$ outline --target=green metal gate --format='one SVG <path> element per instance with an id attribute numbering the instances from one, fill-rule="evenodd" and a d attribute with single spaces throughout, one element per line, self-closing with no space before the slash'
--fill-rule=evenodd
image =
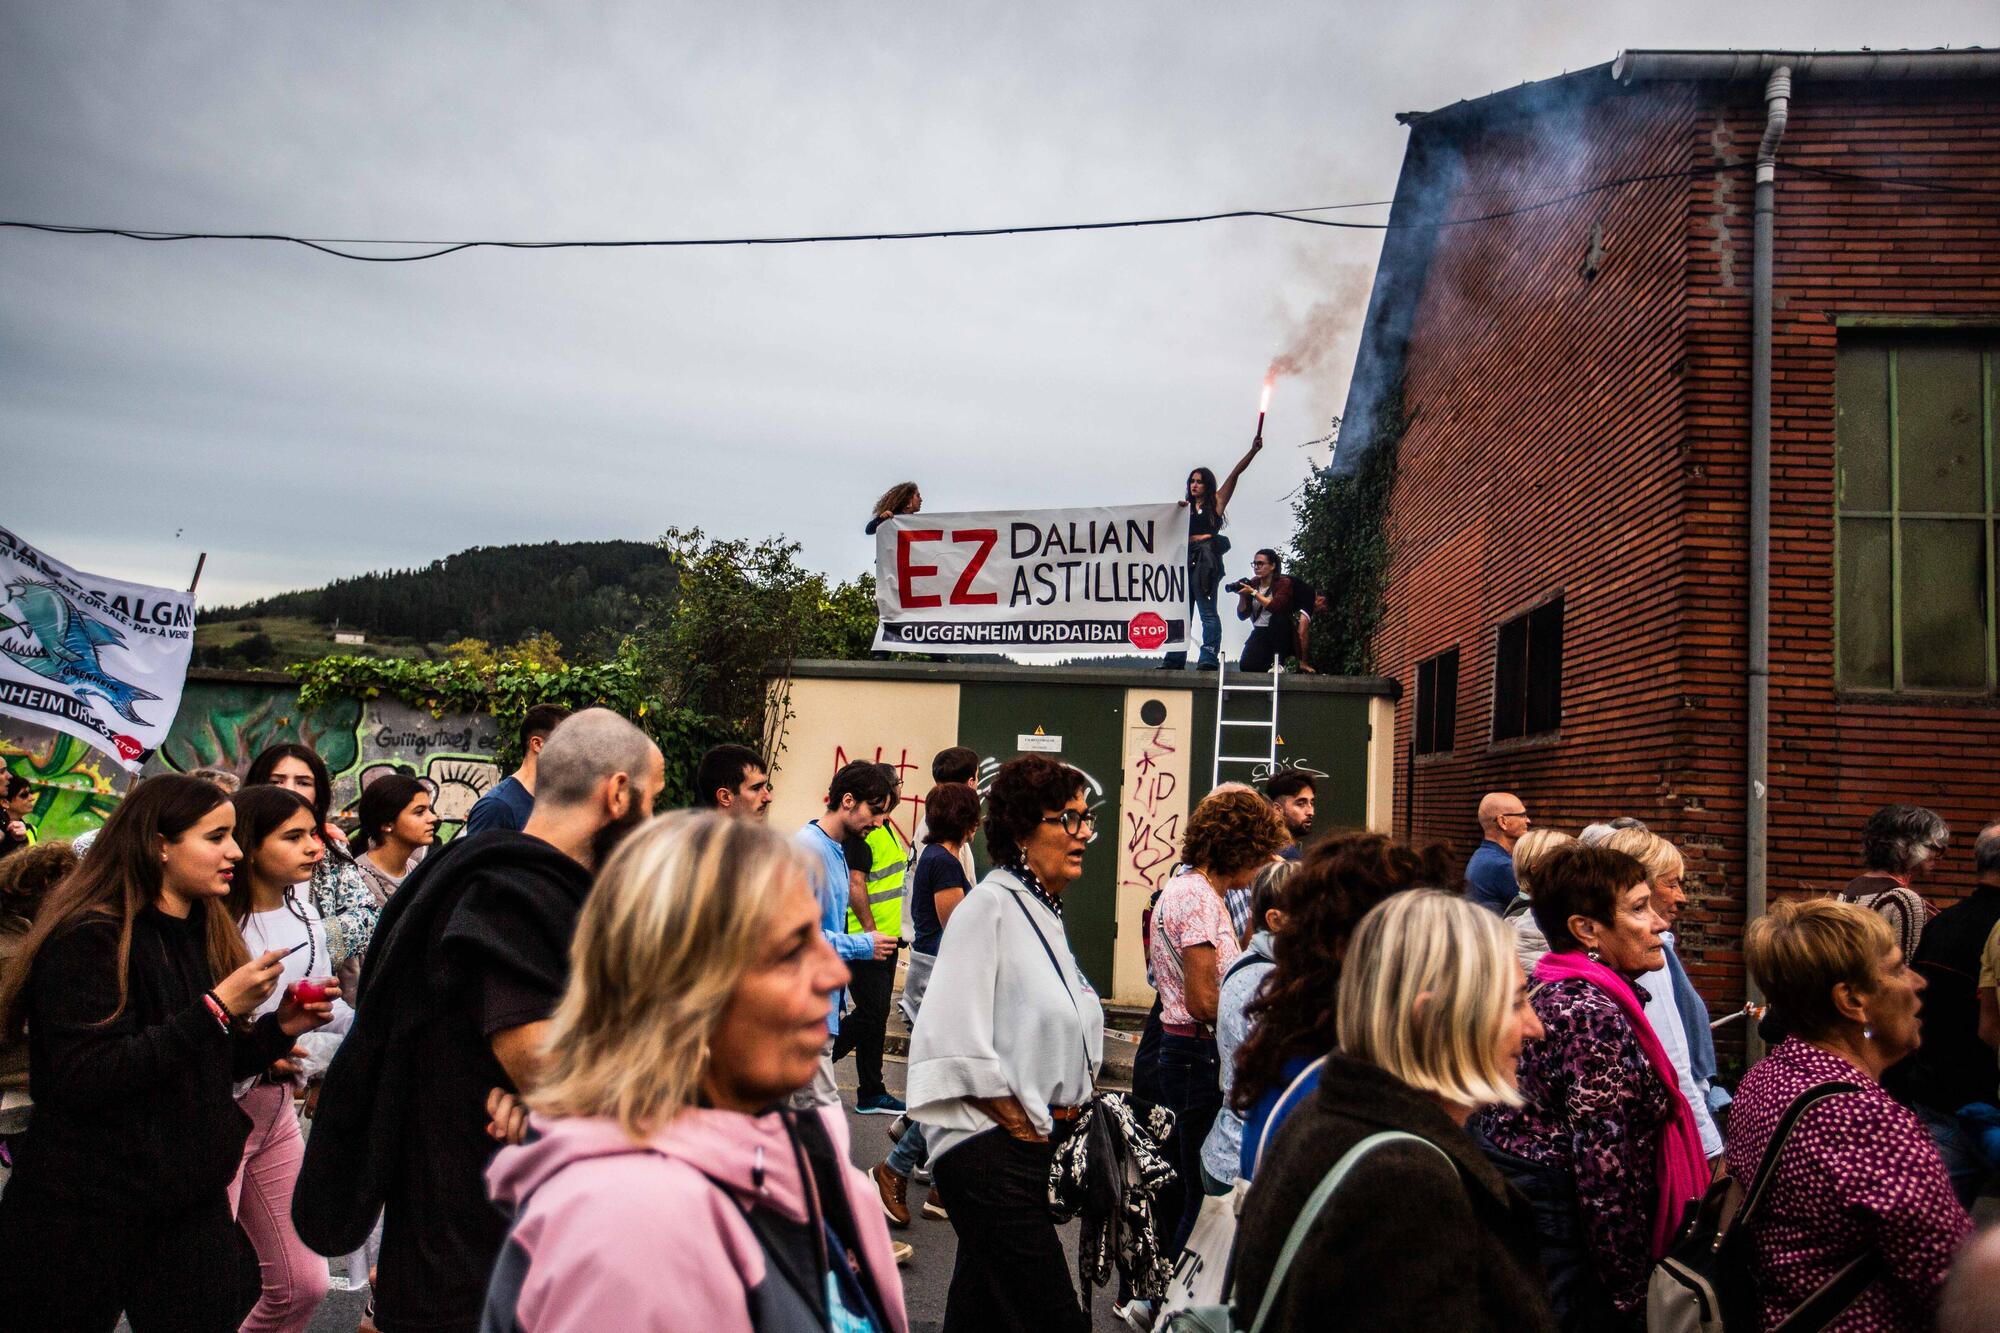
<path id="1" fill-rule="evenodd" d="M 970 682 L 961 687 L 959 742 L 1001 763 L 1029 751 L 1041 752 L 1081 770 L 1092 782 L 1087 797 L 1099 815 L 1099 836 L 1085 854 L 1084 873 L 1063 896 L 1065 929 L 1079 965 L 1102 995 L 1112 994 L 1113 940 L 1115 935 L 1118 814 L 1123 733 L 1121 721 L 1124 687 Z M 983 838 L 978 845 L 980 867 L 985 868 Z"/>

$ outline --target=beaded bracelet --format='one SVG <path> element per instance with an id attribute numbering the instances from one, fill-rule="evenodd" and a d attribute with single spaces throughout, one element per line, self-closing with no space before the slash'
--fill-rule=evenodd
<path id="1" fill-rule="evenodd" d="M 212 990 L 203 993 L 203 1001 L 213 1015 L 227 1032 L 233 1027 L 233 1021 L 229 1012 Z"/>

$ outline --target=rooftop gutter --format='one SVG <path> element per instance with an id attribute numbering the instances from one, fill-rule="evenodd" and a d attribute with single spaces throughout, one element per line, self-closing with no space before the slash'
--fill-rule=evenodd
<path id="1" fill-rule="evenodd" d="M 1832 81 L 1896 81 L 2000 78 L 2000 51 L 1969 48 L 1964 50 L 1859 52 L 1711 51 L 1624 51 L 1612 64 L 1612 78 L 1626 84 L 1641 81 L 1726 81 L 1763 79 L 1783 67 L 1795 78 Z"/>

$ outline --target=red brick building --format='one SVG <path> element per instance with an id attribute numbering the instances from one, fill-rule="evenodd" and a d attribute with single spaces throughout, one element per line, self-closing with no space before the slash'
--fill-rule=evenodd
<path id="1" fill-rule="evenodd" d="M 1474 845 L 1476 800 L 1488 789 L 1518 792 L 1539 822 L 1565 827 L 1635 813 L 1689 853 L 1692 902 L 1682 925 L 1682 952 L 1713 1002 L 1742 996 L 1738 943 L 1756 869 L 1749 803 L 1755 169 L 1761 140 L 1776 132 L 1771 317 L 1767 881 L 1770 894 L 1837 887 L 1854 873 L 1865 816 L 1891 800 L 1931 805 L 1955 827 L 1938 895 L 1969 885 L 1971 834 L 2000 813 L 2000 678 L 1996 677 L 1994 574 L 2000 512 L 2000 54 L 1962 53 L 1627 53 L 1610 64 L 1404 119 L 1412 138 L 1369 308 L 1335 469 L 1353 470 L 1377 447 L 1397 450 L 1386 528 L 1390 559 L 1374 669 L 1400 679 L 1398 830 Z M 1397 440 L 1362 429 L 1399 390 L 1408 424 Z M 1789 105 L 1770 102 L 1772 71 L 1791 72 Z"/>

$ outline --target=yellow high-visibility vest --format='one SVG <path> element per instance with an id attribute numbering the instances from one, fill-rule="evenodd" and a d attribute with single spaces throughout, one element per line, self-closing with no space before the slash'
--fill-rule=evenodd
<path id="1" fill-rule="evenodd" d="M 886 823 L 870 832 L 866 840 L 872 856 L 871 869 L 867 878 L 868 900 L 873 910 L 876 930 L 887 935 L 900 935 L 902 924 L 902 893 L 909 862 L 909 846 L 891 825 Z M 850 907 L 847 918 L 847 932 L 858 933 L 868 928 Z"/>

